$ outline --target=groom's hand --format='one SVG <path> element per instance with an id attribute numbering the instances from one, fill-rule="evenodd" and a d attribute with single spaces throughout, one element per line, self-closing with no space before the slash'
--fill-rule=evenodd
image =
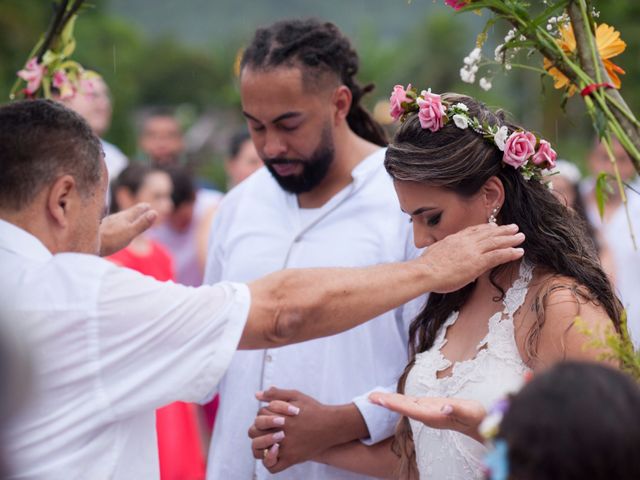
<path id="1" fill-rule="evenodd" d="M 369 433 L 365 422 L 355 404 L 338 405 L 325 405 L 296 390 L 284 390 L 272 387 L 268 390 L 257 394 L 257 399 L 269 403 L 259 411 L 254 423 L 247 433 L 252 440 L 252 450 L 255 458 L 263 461 L 264 466 L 272 473 L 278 473 L 293 465 L 310 460 L 330 447 L 356 439 L 368 437 Z M 264 449 L 270 449 L 266 454 Z"/>
<path id="2" fill-rule="evenodd" d="M 497 226 L 493 224 L 484 224 L 467 228 L 457 233 L 450 235 L 428 247 L 424 253 L 416 261 L 428 266 L 429 279 L 433 282 L 430 290 L 439 293 L 446 293 L 458 290 L 476 279 L 485 272 L 501 264 L 510 262 L 521 258 L 524 254 L 524 250 L 516 247 L 525 240 L 524 234 L 519 232 L 516 225 Z"/>

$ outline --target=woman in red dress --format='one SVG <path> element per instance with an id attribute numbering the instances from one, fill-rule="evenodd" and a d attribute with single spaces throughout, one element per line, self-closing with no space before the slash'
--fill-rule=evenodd
<path id="1" fill-rule="evenodd" d="M 161 480 L 203 480 L 205 476 L 205 467 L 204 448 L 198 422 L 197 406 L 182 402 L 175 402 L 156 411 L 156 422 Z M 120 173 L 117 179 L 113 182 L 111 204 L 113 212 L 127 208 L 139 202 L 149 203 L 158 213 L 157 223 L 163 221 L 171 211 L 173 207 L 171 196 L 173 186 L 169 174 L 158 168 L 137 164 L 132 164 Z M 169 252 L 162 245 L 142 234 L 132 241 L 129 246 L 107 258 L 124 267 L 130 268 L 161 281 L 175 281 L 175 274 L 173 260 Z"/>

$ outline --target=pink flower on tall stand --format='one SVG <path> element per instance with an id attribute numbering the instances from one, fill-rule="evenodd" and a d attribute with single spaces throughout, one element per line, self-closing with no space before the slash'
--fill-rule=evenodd
<path id="1" fill-rule="evenodd" d="M 503 159 L 504 163 L 512 166 L 517 169 L 526 164 L 528 160 L 535 152 L 536 137 L 532 133 L 524 131 L 516 131 L 510 135 L 506 142 L 504 150 Z"/>
<path id="2" fill-rule="evenodd" d="M 467 4 L 467 2 L 463 0 L 445 0 L 445 5 L 447 5 L 455 9 L 455 10 L 459 10 L 460 9 Z"/>
<path id="3" fill-rule="evenodd" d="M 549 142 L 545 140 L 540 140 L 540 144 L 536 153 L 533 155 L 532 160 L 534 164 L 543 168 L 551 169 L 555 167 L 556 164 L 557 154 L 552 148 Z"/>
<path id="4" fill-rule="evenodd" d="M 417 102 L 419 106 L 419 110 L 418 114 L 420 123 L 423 129 L 428 129 L 435 133 L 444 126 L 444 120 L 443 118 L 446 112 L 445 108 L 442 104 L 440 95 L 434 94 L 430 91 L 423 91 L 420 98 L 418 97 Z"/>
<path id="5" fill-rule="evenodd" d="M 410 103 L 410 100 L 407 96 L 407 90 L 411 90 L 411 84 L 408 84 L 406 91 L 403 86 L 399 85 L 395 85 L 390 98 L 390 114 L 394 121 L 398 121 L 405 112 L 404 108 L 402 106 L 402 102 Z"/>
<path id="6" fill-rule="evenodd" d="M 24 69 L 17 72 L 17 76 L 26 81 L 28 86 L 24 90 L 26 94 L 33 95 L 39 88 L 41 84 L 44 73 L 45 67 L 37 62 L 37 58 L 34 57 L 27 62 Z"/>
<path id="7" fill-rule="evenodd" d="M 64 100 L 73 97 L 75 94 L 75 90 L 65 71 L 63 70 L 56 70 L 53 75 L 52 85 L 58 89 L 60 99 Z"/>

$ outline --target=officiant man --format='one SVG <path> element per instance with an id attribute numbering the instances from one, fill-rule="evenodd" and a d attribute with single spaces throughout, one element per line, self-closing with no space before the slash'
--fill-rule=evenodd
<path id="1" fill-rule="evenodd" d="M 154 479 L 159 476 L 153 410 L 172 401 L 205 401 L 229 365 L 235 349 L 276 347 L 346 330 L 427 291 L 449 291 L 457 289 L 493 266 L 519 258 L 523 251 L 513 248 L 523 240 L 514 227 L 474 228 L 433 246 L 425 256 L 411 262 L 356 269 L 311 269 L 279 272 L 248 284 L 224 282 L 198 288 L 160 282 L 100 259 L 96 252 L 109 252 L 124 243 L 119 232 L 99 230 L 105 209 L 107 174 L 100 142 L 83 119 L 59 103 L 43 100 L 28 100 L 0 106 L 0 302 L 6 315 L 21 328 L 32 350 L 33 380 L 31 395 L 8 429 L 5 446 L 12 471 L 20 478 Z M 132 233 L 134 222 L 125 223 L 125 232 Z"/>

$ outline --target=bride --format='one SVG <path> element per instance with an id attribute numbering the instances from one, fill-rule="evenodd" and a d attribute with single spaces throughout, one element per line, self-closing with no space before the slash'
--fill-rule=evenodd
<path id="1" fill-rule="evenodd" d="M 414 397 L 455 397 L 478 401 L 485 409 L 508 392 L 518 389 L 528 371 L 536 372 L 568 358 L 596 360 L 600 351 L 583 348 L 587 338 L 575 321 L 579 315 L 582 325 L 599 332 L 612 326 L 618 331 L 621 307 L 577 216 L 556 200 L 545 182 L 544 169 L 553 167 L 556 156 L 549 143 L 508 122 L 500 111 L 495 113 L 471 97 L 454 94 L 437 95 L 397 86 L 392 95 L 392 116 L 403 121 L 386 153 L 385 167 L 393 179 L 402 210 L 408 214 L 413 225 L 415 245 L 420 249 L 471 225 L 483 223 L 515 223 L 526 236 L 523 260 L 489 271 L 465 288 L 450 294 L 433 294 L 410 328 L 411 359 L 399 381 L 398 391 Z M 479 441 L 458 431 L 432 428 L 404 417 L 394 438 L 371 447 L 355 442 L 327 450 L 315 460 L 364 474 L 384 477 L 456 480 L 483 478 L 482 460 L 487 450 Z"/>

